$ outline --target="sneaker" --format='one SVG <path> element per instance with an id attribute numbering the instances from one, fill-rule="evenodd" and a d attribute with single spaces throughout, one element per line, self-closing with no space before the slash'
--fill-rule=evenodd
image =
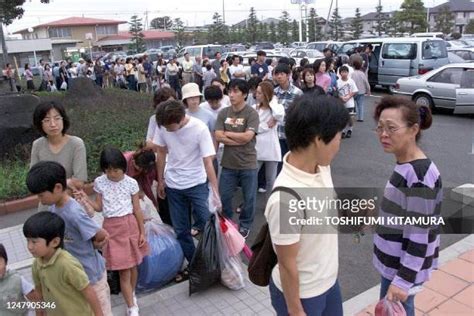
<path id="1" fill-rule="evenodd" d="M 268 191 L 264 188 L 259 188 L 258 191 L 260 193 L 265 193 Z"/>
<path id="2" fill-rule="evenodd" d="M 128 316 L 139 316 L 139 312 L 138 305 L 137 307 L 136 305 L 132 307 L 127 309 Z"/>
<path id="3" fill-rule="evenodd" d="M 133 294 L 133 302 L 134 306 L 138 307 L 137 308 L 138 309 L 139 309 L 138 306 L 138 303 L 137 298 L 135 292 L 131 293 Z"/>
<path id="4" fill-rule="evenodd" d="M 346 134 L 346 138 L 351 138 L 352 132 L 351 130 L 348 130 Z"/>
<path id="5" fill-rule="evenodd" d="M 358 119 L 357 122 L 364 122 L 364 120 Z"/>
<path id="6" fill-rule="evenodd" d="M 239 229 L 239 233 L 246 239 L 249 236 L 250 230 L 245 228 L 240 227 L 242 228 Z"/>

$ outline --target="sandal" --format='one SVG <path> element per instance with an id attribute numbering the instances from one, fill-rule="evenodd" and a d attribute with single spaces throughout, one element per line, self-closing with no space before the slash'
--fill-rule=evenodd
<path id="1" fill-rule="evenodd" d="M 189 272 L 188 268 L 185 268 L 185 269 L 177 274 L 175 278 L 175 283 L 180 283 L 184 281 L 189 279 Z"/>

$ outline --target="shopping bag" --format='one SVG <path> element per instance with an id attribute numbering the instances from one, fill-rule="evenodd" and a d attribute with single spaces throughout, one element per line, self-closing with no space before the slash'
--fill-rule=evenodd
<path id="1" fill-rule="evenodd" d="M 390 301 L 385 298 L 382 298 L 378 303 L 375 308 L 375 316 L 405 316 L 407 315 L 405 310 L 402 304 L 398 301 L 396 302 Z"/>
<path id="2" fill-rule="evenodd" d="M 54 84 L 50 84 L 50 91 L 52 92 L 56 92 L 57 90 L 56 85 Z"/>
<path id="3" fill-rule="evenodd" d="M 116 295 L 118 295 L 121 291 L 120 285 L 120 281 L 119 272 L 117 271 L 107 271 L 107 281 L 110 289 L 110 293 Z"/>
<path id="4" fill-rule="evenodd" d="M 245 239 L 239 232 L 236 227 L 236 224 L 230 220 L 224 217 L 219 215 L 220 231 L 222 232 L 225 243 L 231 257 L 232 256 L 237 256 L 243 249 L 245 245 Z"/>
<path id="5" fill-rule="evenodd" d="M 63 81 L 60 87 L 60 90 L 67 90 L 67 82 L 65 81 Z"/>
<path id="6" fill-rule="evenodd" d="M 144 258 L 142 262 L 138 267 L 138 273 L 137 292 L 145 292 L 153 290 L 163 286 L 172 281 L 179 271 L 184 261 L 184 255 L 181 247 L 175 236 L 171 227 L 153 220 L 145 222 L 145 233 L 148 244 L 150 248 L 150 254 Z"/>
<path id="7" fill-rule="evenodd" d="M 231 222 L 226 220 L 223 216 L 218 215 L 218 222 L 216 222 L 216 228 L 219 251 L 219 255 L 221 271 L 221 283 L 230 289 L 234 290 L 238 290 L 245 287 L 242 264 L 239 254 L 241 249 L 235 253 L 235 247 L 233 246 L 229 247 L 228 238 L 227 240 L 226 233 L 232 228 L 236 229 Z"/>
<path id="8" fill-rule="evenodd" d="M 211 214 L 206 224 L 200 240 L 197 247 L 194 255 L 189 266 L 189 274 L 190 296 L 191 294 L 205 290 L 220 280 L 221 273 L 220 268 L 219 249 L 216 231 L 216 214 Z"/>

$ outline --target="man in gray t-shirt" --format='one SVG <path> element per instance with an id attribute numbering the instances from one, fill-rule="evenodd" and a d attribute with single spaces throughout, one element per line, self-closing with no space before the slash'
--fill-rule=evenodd
<path id="1" fill-rule="evenodd" d="M 258 113 L 252 108 L 246 105 L 245 98 L 248 94 L 248 85 L 246 81 L 238 79 L 233 79 L 229 85 L 229 94 L 231 106 L 221 110 L 218 115 L 215 127 L 215 132 L 216 140 L 224 144 L 224 150 L 221 164 L 222 168 L 219 184 L 219 190 L 221 197 L 223 212 L 227 217 L 232 218 L 232 200 L 234 192 L 239 183 L 243 191 L 244 201 L 241 213 L 239 219 L 240 232 L 245 238 L 248 236 L 254 217 L 256 200 L 257 180 L 256 133 L 258 131 L 259 121 Z"/>

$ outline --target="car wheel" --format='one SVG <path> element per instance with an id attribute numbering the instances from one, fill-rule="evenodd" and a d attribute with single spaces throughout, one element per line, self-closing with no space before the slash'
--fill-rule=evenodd
<path id="1" fill-rule="evenodd" d="M 422 93 L 420 94 L 415 95 L 414 100 L 414 102 L 418 105 L 422 106 L 426 106 L 430 108 L 432 112 L 435 112 L 435 107 L 432 99 L 429 95 Z"/>
<path id="2" fill-rule="evenodd" d="M 392 95 L 394 94 L 395 90 L 395 86 L 389 85 L 391 86 L 386 86 L 387 89 L 389 94 Z"/>

